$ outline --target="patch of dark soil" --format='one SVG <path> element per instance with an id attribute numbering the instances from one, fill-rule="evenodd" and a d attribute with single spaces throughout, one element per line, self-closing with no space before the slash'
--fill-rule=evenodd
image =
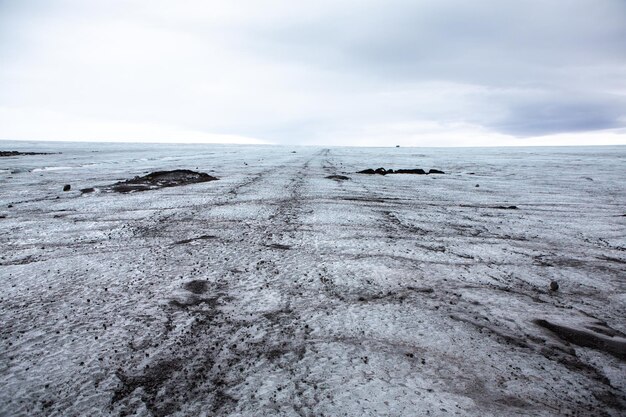
<path id="1" fill-rule="evenodd" d="M 360 171 L 359 171 L 356 173 L 372 175 L 374 174 L 385 175 L 388 173 L 386 169 L 381 167 L 382 168 L 374 169 L 376 170 L 369 168 L 371 169 L 367 169 Z"/>
<path id="2" fill-rule="evenodd" d="M 456 321 L 463 322 L 471 325 L 482 331 L 485 330 L 497 336 L 506 343 L 525 349 L 530 349 L 528 341 L 521 337 L 511 334 L 506 329 L 499 328 L 487 321 L 485 322 L 480 322 L 474 319 L 453 314 L 449 317 Z"/>
<path id="3" fill-rule="evenodd" d="M 621 411 L 626 410 L 626 401 L 622 398 L 619 397 L 614 393 L 608 390 L 604 390 L 598 391 L 593 392 L 593 395 L 598 401 L 611 408 L 616 409 Z"/>
<path id="4" fill-rule="evenodd" d="M 517 210 L 518 208 L 518 207 L 514 205 L 508 206 L 504 206 L 500 205 L 502 206 L 496 206 L 490 207 L 495 209 L 510 210 Z"/>
<path id="5" fill-rule="evenodd" d="M 205 173 L 188 170 L 173 170 L 171 171 L 157 171 L 147 175 L 116 183 L 110 186 L 109 189 L 115 192 L 126 193 L 151 190 L 169 187 L 179 186 L 218 180 L 217 178 Z"/>
<path id="6" fill-rule="evenodd" d="M 208 288 L 208 282 L 204 280 L 192 280 L 192 281 L 185 283 L 183 286 L 184 289 L 193 293 L 194 294 L 202 294 L 206 292 Z"/>
<path id="7" fill-rule="evenodd" d="M 198 306 L 202 304 L 208 304 L 210 308 L 216 307 L 217 303 L 217 298 L 214 297 L 210 298 L 191 297 L 184 301 L 175 300 L 171 300 L 169 303 L 171 306 L 182 309 L 188 309 L 192 307 Z"/>
<path id="8" fill-rule="evenodd" d="M 397 174 L 411 174 L 418 175 L 441 174 L 445 174 L 445 172 L 440 170 L 435 169 L 431 169 L 427 172 L 421 168 L 409 169 L 386 169 L 381 167 L 377 169 L 367 169 L 356 172 L 362 174 L 367 174 L 371 175 L 376 174 L 382 175 Z"/>
<path id="9" fill-rule="evenodd" d="M 379 198 L 359 197 L 345 197 L 340 199 L 350 201 L 373 202 L 380 203 L 385 203 L 387 199 Z"/>
<path id="10" fill-rule="evenodd" d="M 350 180 L 350 177 L 345 176 L 341 175 L 330 175 L 325 177 L 325 178 L 340 181 Z"/>
<path id="11" fill-rule="evenodd" d="M 180 361 L 176 359 L 161 361 L 148 368 L 145 368 L 142 374 L 138 375 L 127 375 L 120 369 L 116 370 L 116 375 L 122 383 L 122 386 L 115 391 L 112 400 L 113 404 L 125 398 L 138 388 L 143 388 L 142 400 L 154 416 L 165 416 L 174 412 L 176 405 L 173 398 L 163 396 L 159 396 L 159 392 L 169 379 L 182 368 Z"/>
<path id="12" fill-rule="evenodd" d="M 213 239 L 217 238 L 217 236 L 211 235 L 203 235 L 201 236 L 187 239 L 175 242 L 175 244 L 186 244 L 190 243 L 194 241 L 201 240 L 206 240 Z"/>
<path id="13" fill-rule="evenodd" d="M 32 152 L 27 152 L 9 151 L 0 151 L 0 157 L 8 157 L 21 156 L 42 155 L 47 155 L 56 154 L 54 153 Z"/>
<path id="14" fill-rule="evenodd" d="M 606 261 L 613 262 L 621 264 L 626 264 L 626 260 L 612 257 L 606 256 L 602 255 L 604 256 L 599 256 L 598 259 Z"/>
<path id="15" fill-rule="evenodd" d="M 422 169 L 418 169 L 420 168 L 416 169 L 399 169 L 393 172 L 393 173 L 400 174 L 410 174 L 421 175 L 425 175 L 428 173 Z"/>
<path id="16" fill-rule="evenodd" d="M 407 286 L 407 290 L 414 292 L 423 293 L 433 293 L 434 291 L 434 289 L 429 287 L 413 287 L 409 286 L 408 288 Z"/>
<path id="17" fill-rule="evenodd" d="M 268 244 L 267 247 L 275 249 L 286 250 L 290 250 L 291 248 L 291 246 L 282 244 L 274 243 L 272 244 Z"/>
<path id="18" fill-rule="evenodd" d="M 543 319 L 537 319 L 532 321 L 537 325 L 551 331 L 560 338 L 570 343 L 580 346 L 593 348 L 610 354 L 622 360 L 626 360 L 626 339 L 622 337 L 610 336 L 610 331 L 617 332 L 602 323 L 598 323 L 585 329 L 579 329 L 558 324 L 553 323 Z M 603 332 L 598 332 L 596 328 L 602 328 Z"/>

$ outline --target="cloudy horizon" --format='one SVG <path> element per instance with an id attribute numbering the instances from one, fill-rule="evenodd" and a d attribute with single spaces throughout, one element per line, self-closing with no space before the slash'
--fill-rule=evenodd
<path id="1" fill-rule="evenodd" d="M 304 4 L 277 0 L 232 2 L 224 1 L 79 1 L 75 0 L 0 2 L 0 140 L 88 140 L 99 141 L 263 143 L 299 145 L 404 146 L 478 146 L 626 144 L 626 2 L 616 0 L 494 1 L 326 1 Z"/>

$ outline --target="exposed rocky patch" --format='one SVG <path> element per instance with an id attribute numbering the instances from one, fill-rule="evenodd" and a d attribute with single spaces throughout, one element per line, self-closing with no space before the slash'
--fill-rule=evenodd
<path id="1" fill-rule="evenodd" d="M 184 284 L 183 288 L 190 292 L 194 294 L 201 294 L 206 292 L 208 287 L 208 282 L 204 280 L 194 280 Z"/>
<path id="2" fill-rule="evenodd" d="M 338 181 L 343 181 L 350 180 L 350 177 L 349 177 L 342 175 L 330 175 L 325 177 L 328 179 L 332 179 Z"/>
<path id="3" fill-rule="evenodd" d="M 218 180 L 219 179 L 206 173 L 189 170 L 172 170 L 170 171 L 156 171 L 144 176 L 138 176 L 132 179 L 118 182 L 109 186 L 103 187 L 102 191 L 108 192 L 127 193 L 154 190 L 164 188 L 193 184 Z M 83 194 L 93 192 L 98 189 L 91 187 L 80 190 Z"/>
<path id="4" fill-rule="evenodd" d="M 170 171 L 157 171 L 141 177 L 136 177 L 133 179 L 116 183 L 111 186 L 111 190 L 116 192 L 125 193 L 143 191 L 199 183 L 217 180 L 217 178 L 205 173 L 188 170 L 174 170 Z"/>
<path id="5" fill-rule="evenodd" d="M 202 235 L 197 237 L 181 240 L 174 243 L 177 244 L 187 244 L 196 241 L 201 240 L 205 240 L 216 239 L 217 237 L 218 236 L 210 235 Z"/>
<path id="6" fill-rule="evenodd" d="M 56 154 L 54 153 L 34 152 L 28 152 L 8 151 L 0 151 L 0 157 L 9 157 L 22 156 L 43 155 L 47 155 Z"/>
<path id="7" fill-rule="evenodd" d="M 430 169 L 428 172 L 423 169 L 419 168 L 411 169 L 396 169 L 398 170 L 390 169 L 386 169 L 382 167 L 375 169 L 371 169 L 371 168 L 360 171 L 356 173 L 372 175 L 376 174 L 380 175 L 399 174 L 413 174 L 418 175 L 441 174 L 445 174 L 445 172 L 437 169 Z"/>
<path id="8" fill-rule="evenodd" d="M 580 346 L 593 348 L 610 354 L 622 360 L 626 360 L 626 337 L 621 333 L 609 327 L 603 322 L 595 322 L 582 328 L 577 328 L 555 323 L 542 319 L 536 319 L 534 323 L 552 332 L 562 339 L 570 343 Z"/>

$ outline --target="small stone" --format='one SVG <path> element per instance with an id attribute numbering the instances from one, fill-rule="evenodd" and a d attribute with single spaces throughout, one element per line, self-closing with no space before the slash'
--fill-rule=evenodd
<path id="1" fill-rule="evenodd" d="M 475 187 L 478 188 L 479 186 L 479 184 L 476 184 Z"/>
<path id="2" fill-rule="evenodd" d="M 66 184 L 65 186 L 64 184 L 63 191 L 66 192 L 71 190 L 71 186 L 70 184 Z"/>
<path id="3" fill-rule="evenodd" d="M 553 291 L 557 291 L 559 289 L 559 285 L 557 281 L 551 281 L 550 286 L 550 290 Z"/>

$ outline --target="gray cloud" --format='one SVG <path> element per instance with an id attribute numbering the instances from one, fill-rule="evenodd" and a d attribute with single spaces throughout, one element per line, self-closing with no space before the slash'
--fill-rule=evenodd
<path id="1" fill-rule="evenodd" d="M 503 2 L 494 0 L 471 2 L 457 0 L 329 1 L 301 4 L 279 0 L 267 2 L 188 1 L 183 4 L 165 1 L 92 1 L 64 0 L 44 2 L 26 0 L 22 2 L 0 2 L 0 60 L 7 63 L 0 71 L 0 107 L 8 114 L 2 122 L 14 123 L 11 130 L 0 130 L 1 137 L 29 130 L 11 121 L 13 112 L 56 112 L 79 125 L 95 122 L 119 126 L 119 135 L 127 125 L 150 125 L 153 132 L 162 124 L 183 131 L 241 135 L 280 143 L 358 143 L 358 139 L 342 142 L 342 137 L 357 137 L 364 132 L 378 132 L 382 144 L 385 129 L 404 132 L 408 144 L 420 145 L 420 133 L 458 133 L 458 144 L 464 146 L 462 128 L 469 134 L 490 134 L 497 140 L 623 128 L 626 122 L 626 2 L 619 0 L 576 0 Z"/>

